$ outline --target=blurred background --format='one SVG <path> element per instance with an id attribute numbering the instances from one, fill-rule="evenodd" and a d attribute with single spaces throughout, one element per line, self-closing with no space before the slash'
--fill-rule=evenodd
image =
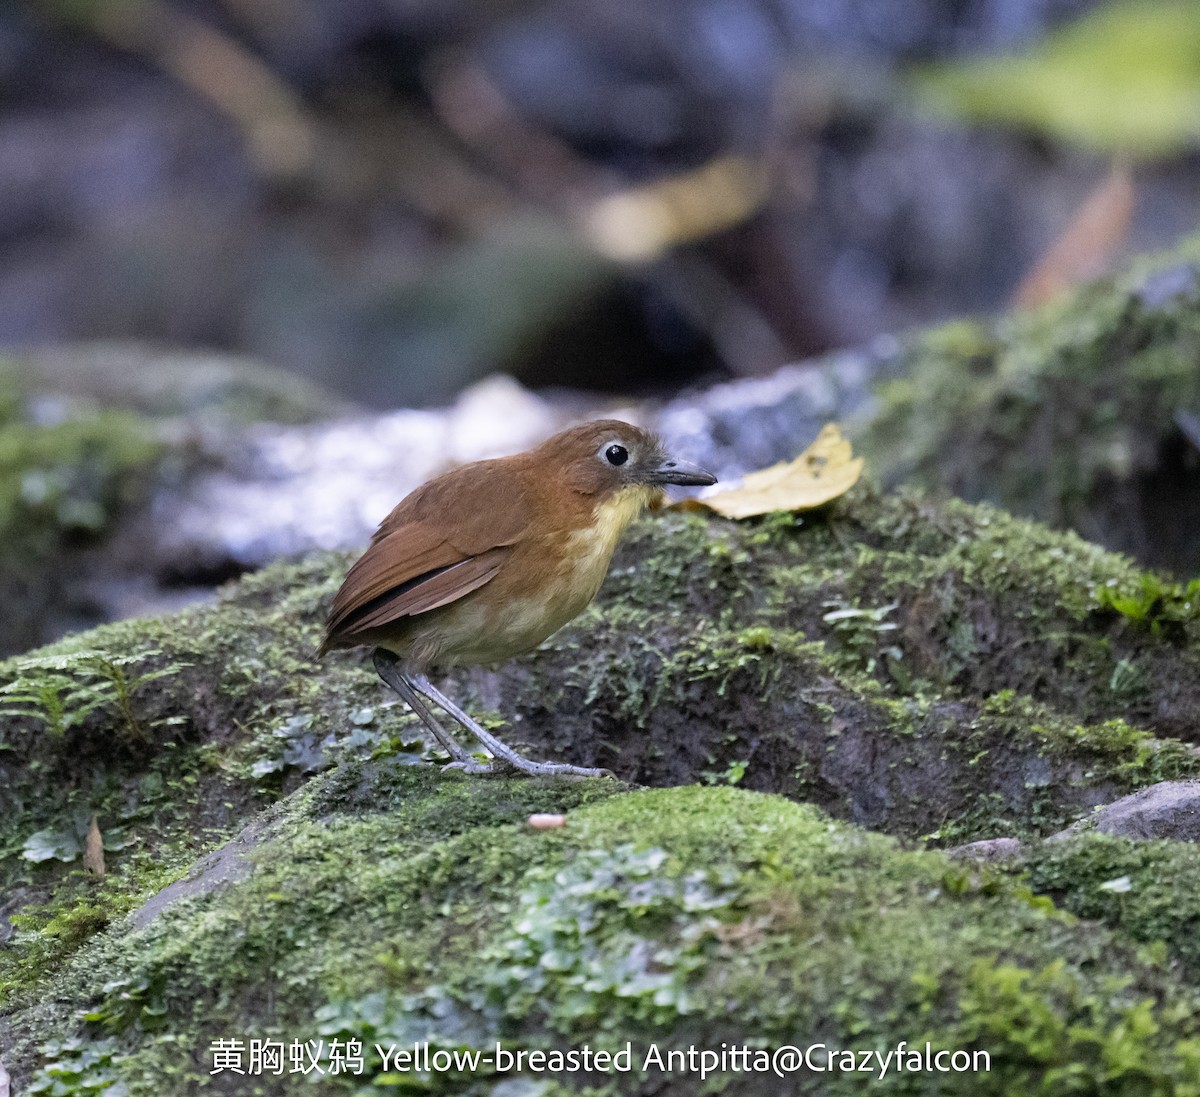
<path id="1" fill-rule="evenodd" d="M 245 353 L 300 374 L 347 399 L 382 408 L 442 404 L 478 377 L 503 369 L 524 383 L 645 396 L 716 379 L 762 375 L 787 362 L 941 318 L 1042 300 L 1061 278 L 1096 273 L 1125 254 L 1171 243 L 1197 226 L 1200 206 L 1200 0 L 638 0 L 9 0 L 0 10 L 0 348 L 118 339 Z"/>

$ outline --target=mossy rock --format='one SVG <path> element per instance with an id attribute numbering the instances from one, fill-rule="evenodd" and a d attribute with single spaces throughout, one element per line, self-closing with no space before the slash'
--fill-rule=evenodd
<path id="1" fill-rule="evenodd" d="M 992 1051 L 1007 1092 L 1032 1091 L 1077 1069 L 1081 1092 L 1185 1092 L 1191 1070 L 1190 981 L 1167 959 L 1138 955 L 1140 937 L 1076 925 L 1013 884 L 954 874 L 940 855 L 903 851 L 894 840 L 948 844 L 1000 835 L 1045 836 L 1135 788 L 1200 772 L 1194 737 L 1200 703 L 1200 616 L 1195 593 L 1082 541 L 991 509 L 862 488 L 821 516 L 776 515 L 739 524 L 677 512 L 647 518 L 627 538 L 597 603 L 539 651 L 499 669 L 455 673 L 448 683 L 478 711 L 504 714 L 510 739 L 534 754 L 608 766 L 629 783 L 715 786 L 627 795 L 616 782 L 569 784 L 437 776 L 415 721 L 383 692 L 361 652 L 312 662 L 324 611 L 348 560 L 332 553 L 274 566 L 228 587 L 219 602 L 167 618 L 107 625 L 0 666 L 0 913 L 16 923 L 0 966 L 21 1071 L 35 1066 L 37 1041 L 60 1037 L 68 1070 L 111 1068 L 135 1089 L 174 1061 L 198 1072 L 210 1038 L 278 1033 L 298 1024 L 396 1031 L 454 1015 L 469 1032 L 547 1046 L 595 1028 L 566 976 L 546 964 L 542 1013 L 519 1026 L 522 925 L 556 893 L 614 875 L 649 890 L 646 928 L 693 942 L 665 965 L 682 976 L 680 1001 L 611 989 L 613 1037 L 662 1031 L 675 1040 L 811 1032 L 876 1044 L 929 1032 Z M 252 872 L 218 873 L 174 904 L 163 890 L 197 858 L 252 821 Z M 103 881 L 71 871 L 92 816 L 111 847 Z M 869 964 L 856 952 L 888 929 L 873 920 L 895 908 L 897 961 Z M 530 812 L 568 810 L 566 833 L 533 833 L 520 824 Z M 695 874 L 715 914 L 692 908 L 687 887 L 654 883 Z M 830 945 L 827 959 L 784 947 L 810 929 Z M 641 915 L 604 898 L 602 908 L 631 933 Z M 120 918 L 159 895 L 155 915 L 135 930 Z M 925 972 L 943 937 L 948 961 L 913 983 L 900 968 Z M 203 1015 L 232 1027 L 213 1037 L 197 1028 Z M 231 967 L 216 964 L 218 938 L 237 953 Z M 694 1080 L 678 1077 L 665 1092 L 695 1093 Z M 1101 1061 L 1117 1088 L 1097 1089 Z M 751 925 L 765 919 L 761 953 Z"/>
<path id="2" fill-rule="evenodd" d="M 782 1084 L 773 1074 L 715 1068 L 705 1083 L 669 1052 L 742 1045 L 890 1051 L 904 1040 L 913 1048 L 963 1052 L 976 1071 L 918 1074 L 893 1068 L 874 1087 L 894 1093 L 1187 1093 L 1200 1084 L 1200 1001 L 1163 961 L 1139 955 L 1107 930 L 1072 919 L 1019 885 L 957 869 L 940 854 L 904 851 L 889 839 L 833 822 L 811 807 L 741 790 L 696 787 L 623 793 L 613 783 L 473 782 L 404 766 L 367 763 L 319 779 L 278 810 L 249 856 L 250 875 L 213 892 L 181 900 L 138 929 L 124 922 L 90 943 L 43 988 L 43 1000 L 13 1018 L 13 1041 L 46 1043 L 51 1058 L 27 1093 L 77 1093 L 121 1082 L 131 1094 L 185 1093 L 210 1083 L 217 1092 L 291 1093 L 307 1090 L 300 1076 L 257 1075 L 211 1074 L 218 1040 L 240 1039 L 245 1070 L 250 1039 L 277 1042 L 285 1057 L 296 1039 L 322 1041 L 317 1053 L 326 1070 L 351 1039 L 362 1042 L 362 1072 L 322 1078 L 330 1092 L 368 1092 L 373 1077 L 400 1083 L 400 1092 L 496 1094 L 503 1075 L 484 1065 L 431 1073 L 385 1074 L 376 1047 L 405 1049 L 422 1040 L 450 1054 L 582 1047 L 617 1052 L 631 1045 L 630 1072 L 587 1078 L 593 1093 L 732 1093 L 860 1093 L 863 1074 L 798 1072 Z M 523 824 L 529 811 L 566 810 L 567 827 L 539 832 Z"/>
<path id="3" fill-rule="evenodd" d="M 887 482 L 917 483 L 1077 531 L 1089 539 L 1190 577 L 1200 572 L 1200 442 L 1187 427 L 1200 412 L 1200 237 L 1192 237 L 1172 252 L 1141 259 L 1119 275 L 1090 284 L 1065 299 L 1032 312 L 1009 314 L 994 323 L 958 321 L 906 340 L 886 371 L 897 378 L 880 387 L 881 407 L 858 439 L 872 466 Z"/>
<path id="4" fill-rule="evenodd" d="M 133 341 L 102 340 L 53 345 L 10 355 L 11 368 L 26 393 L 43 400 L 49 396 L 75 407 L 87 406 L 136 414 L 157 421 L 177 419 L 212 429 L 233 424 L 271 423 L 296 424 L 317 422 L 349 407 L 346 403 L 294 373 L 244 355 L 187 350 Z"/>
<path id="5" fill-rule="evenodd" d="M 1128 938 L 1158 949 L 1193 985 L 1200 980 L 1200 851 L 1194 843 L 1162 840 L 1137 840 L 1091 831 L 1033 845 L 1018 866 L 1034 889 L 1050 896 L 1078 917 L 1105 922 Z"/>
<path id="6" fill-rule="evenodd" d="M 235 436 L 250 421 L 306 422 L 331 414 L 341 406 L 300 380 L 247 360 L 224 356 L 174 353 L 130 344 L 106 343 L 51 348 L 0 358 L 0 606 L 0 654 L 24 651 L 101 618 L 105 583 L 153 585 L 145 556 L 127 547 L 113 548 L 113 533 L 146 511 L 156 490 L 185 480 L 202 460 L 188 433 L 202 429 L 209 438 Z"/>
<path id="7" fill-rule="evenodd" d="M 29 414 L 0 361 L 0 603 L 5 609 L 0 621 L 0 653 L 27 649 L 62 631 L 64 613 L 71 613 L 63 594 L 120 518 L 148 500 L 165 447 L 150 423 L 132 414 L 116 411 L 86 411 L 62 420 L 40 421 Z"/>

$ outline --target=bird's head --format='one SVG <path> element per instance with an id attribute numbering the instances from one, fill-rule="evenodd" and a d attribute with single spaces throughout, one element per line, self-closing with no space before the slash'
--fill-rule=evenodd
<path id="1" fill-rule="evenodd" d="M 652 434 L 636 426 L 617 420 L 606 419 L 588 422 L 561 432 L 538 448 L 562 473 L 565 482 L 573 489 L 584 494 L 601 496 L 636 488 L 648 498 L 658 495 L 664 485 L 703 486 L 716 483 L 716 478 L 701 467 L 668 454 L 661 442 Z"/>

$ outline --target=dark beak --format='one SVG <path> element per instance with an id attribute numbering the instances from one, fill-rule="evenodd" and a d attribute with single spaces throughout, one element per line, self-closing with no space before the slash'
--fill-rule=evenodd
<path id="1" fill-rule="evenodd" d="M 649 472 L 646 478 L 650 483 L 684 486 L 707 486 L 717 483 L 717 478 L 696 464 L 681 460 L 670 458 L 663 461 L 660 465 Z"/>

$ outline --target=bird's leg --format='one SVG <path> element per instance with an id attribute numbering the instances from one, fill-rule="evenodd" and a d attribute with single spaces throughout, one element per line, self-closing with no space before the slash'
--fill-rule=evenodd
<path id="1" fill-rule="evenodd" d="M 397 656 L 385 649 L 376 647 L 373 657 L 374 666 L 381 679 L 406 702 L 453 760 L 453 765 L 471 773 L 492 772 L 491 767 L 474 759 L 436 719 L 425 701 L 414 687 L 413 680 L 399 669 Z"/>
<path id="2" fill-rule="evenodd" d="M 581 767 L 561 763 L 538 762 L 527 759 L 483 727 L 429 682 L 423 674 L 409 678 L 412 687 L 442 709 L 462 727 L 476 737 L 494 756 L 498 765 L 504 768 L 512 768 L 533 776 L 560 776 L 589 777 L 614 776 L 608 769 Z"/>

